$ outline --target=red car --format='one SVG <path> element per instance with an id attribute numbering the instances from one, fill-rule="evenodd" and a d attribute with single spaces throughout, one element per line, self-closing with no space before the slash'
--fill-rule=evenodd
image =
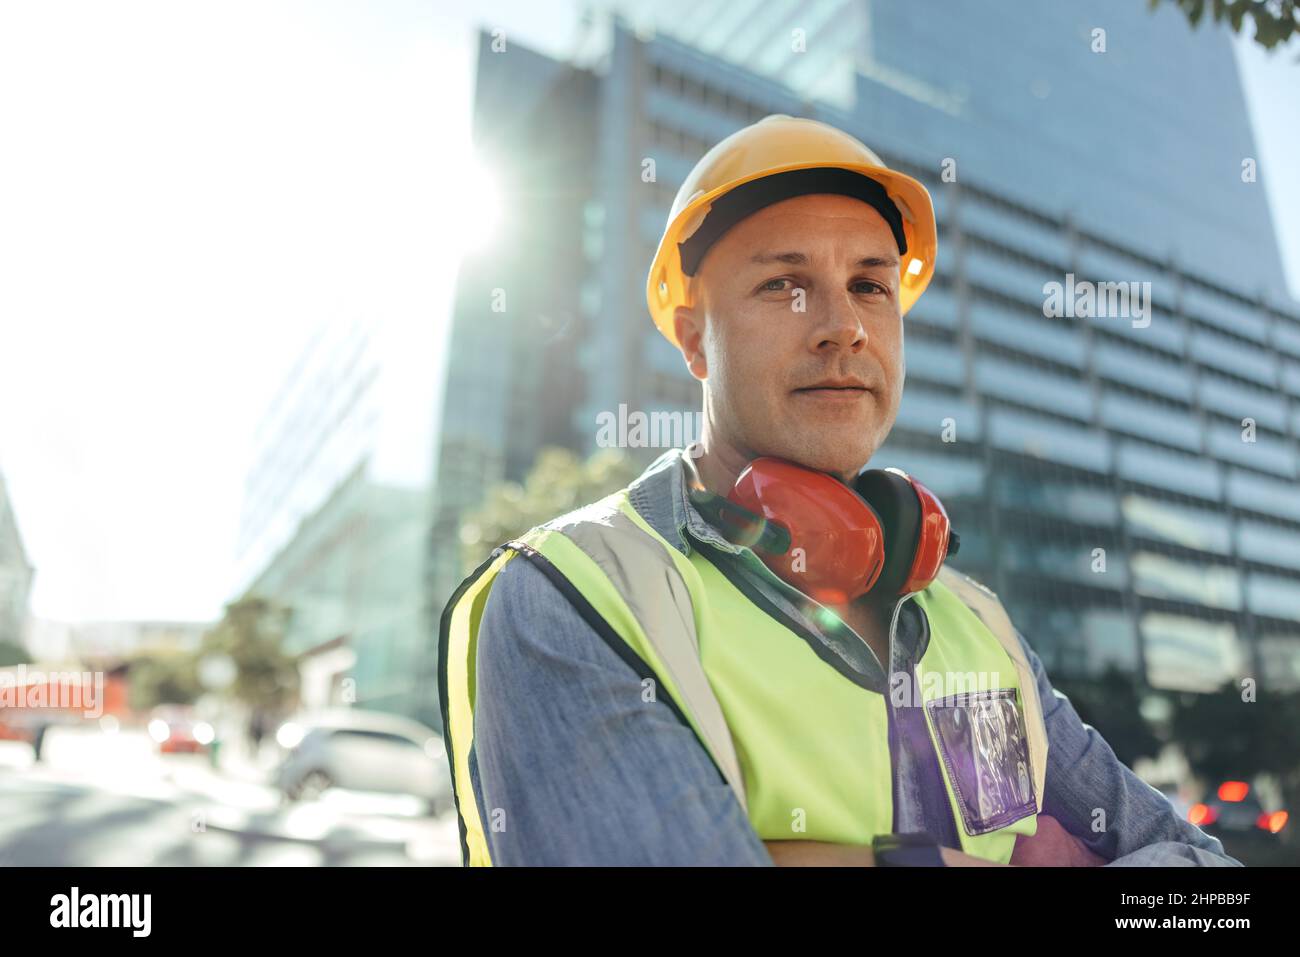
<path id="1" fill-rule="evenodd" d="M 180 706 L 161 706 L 153 710 L 148 726 L 148 731 L 162 753 L 206 753 L 215 736 L 213 727 L 207 722 L 196 719 L 191 709 Z"/>

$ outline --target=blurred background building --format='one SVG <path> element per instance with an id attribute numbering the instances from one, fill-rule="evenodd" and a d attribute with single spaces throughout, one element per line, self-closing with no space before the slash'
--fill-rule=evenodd
<path id="1" fill-rule="evenodd" d="M 66 622 L 42 618 L 31 618 L 28 624 L 26 647 L 33 661 L 44 664 L 60 664 L 117 662 L 136 656 L 175 653 L 194 653 L 199 651 L 205 632 L 212 626 L 211 622 L 136 621 L 100 621 Z"/>
<path id="2" fill-rule="evenodd" d="M 439 611 L 463 573 L 458 524 L 494 481 L 522 479 L 543 444 L 594 451 L 597 414 L 618 409 L 697 411 L 700 388 L 645 315 L 644 280 L 677 187 L 698 158 L 722 137 L 772 112 L 817 117 L 851 132 L 931 189 L 940 223 L 940 257 L 934 282 L 907 319 L 908 384 L 895 430 L 872 464 L 908 468 L 942 496 L 963 539 L 956 565 L 997 590 L 1055 678 L 1097 674 L 1112 663 L 1151 688 L 1207 691 L 1247 673 L 1273 689 L 1300 688 L 1300 498 L 1295 487 L 1300 416 L 1300 307 L 1287 296 L 1263 185 L 1242 179 L 1243 162 L 1257 154 L 1227 34 L 1191 28 L 1176 10 L 1115 3 L 1091 9 L 1015 5 L 880 4 L 834 0 L 808 4 L 640 3 L 625 22 L 618 3 L 597 4 L 569 63 L 514 45 L 494 53 L 489 33 L 479 43 L 474 140 L 502 183 L 511 229 L 487 255 L 465 265 L 458 288 L 434 484 L 429 573 L 430 608 Z M 1044 318 L 1045 284 L 1066 280 L 1151 283 L 1150 320 Z M 807 52 L 791 52 L 793 29 L 803 29 Z M 1095 28 L 1105 29 L 1105 52 L 1094 52 Z M 628 450 L 647 459 L 662 450 Z"/>
<path id="3" fill-rule="evenodd" d="M 413 666 L 425 644 L 423 574 L 428 499 L 423 482 L 396 482 L 385 465 L 395 445 L 416 445 L 427 455 L 428 438 L 392 422 L 408 403 L 420 403 L 420 393 L 406 393 L 386 355 L 402 344 L 384 324 L 358 320 L 327 323 L 312 338 L 268 411 L 258 434 L 256 456 L 248 475 L 240 539 L 240 583 L 235 593 L 268 599 L 290 612 L 284 650 L 299 658 L 305 707 L 347 704 L 414 715 L 430 710 L 416 699 Z"/>
<path id="4" fill-rule="evenodd" d="M 34 571 L 26 553 L 2 473 L 0 476 L 0 645 L 19 646 L 23 644 L 28 612 L 28 603 Z"/>

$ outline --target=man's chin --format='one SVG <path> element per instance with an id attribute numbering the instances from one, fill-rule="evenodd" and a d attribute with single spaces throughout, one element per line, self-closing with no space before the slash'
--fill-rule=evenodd
<path id="1" fill-rule="evenodd" d="M 779 450 L 766 451 L 761 454 L 785 459 L 805 467 L 845 477 L 851 477 L 857 474 L 869 460 L 874 450 L 871 446 L 858 441 L 845 441 L 839 444 L 828 442 L 809 447 L 779 447 Z"/>

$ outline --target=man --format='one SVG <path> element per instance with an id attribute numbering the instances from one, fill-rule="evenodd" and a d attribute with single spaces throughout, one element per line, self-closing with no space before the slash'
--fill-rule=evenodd
<path id="1" fill-rule="evenodd" d="M 1039 660 L 989 591 L 940 561 L 951 549 L 945 514 L 923 486 L 901 473 L 863 470 L 894 424 L 904 384 L 903 318 L 933 274 L 937 235 L 929 195 L 917 181 L 890 170 L 862 143 L 826 124 L 777 114 L 726 138 L 702 159 L 680 190 L 648 280 L 650 313 L 703 387 L 703 432 L 692 449 L 667 451 L 624 491 L 546 524 L 496 551 L 456 592 L 443 615 L 441 690 L 465 859 L 469 864 L 1237 865 L 1217 841 L 1177 816 L 1165 797 L 1136 777 L 1051 685 Z M 869 561 L 843 591 L 812 585 L 860 551 Z M 760 486 L 803 503 L 785 514 L 740 499 Z M 821 513 L 831 501 L 876 530 L 853 527 Z M 967 679 L 959 693 L 921 678 Z"/>

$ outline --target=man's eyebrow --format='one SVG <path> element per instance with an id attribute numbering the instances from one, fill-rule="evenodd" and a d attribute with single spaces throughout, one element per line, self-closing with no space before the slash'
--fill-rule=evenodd
<path id="1" fill-rule="evenodd" d="M 762 264 L 773 262 L 782 262 L 797 265 L 806 265 L 808 260 L 805 254 L 795 251 L 776 253 L 770 252 L 758 253 L 751 257 L 751 262 Z"/>
<path id="2" fill-rule="evenodd" d="M 756 254 L 750 258 L 752 263 L 763 264 L 774 262 L 781 262 L 794 265 L 808 265 L 808 259 L 806 255 L 797 251 L 767 252 Z M 854 265 L 858 267 L 896 267 L 900 265 L 899 259 L 892 256 L 869 256 L 858 260 Z"/>

